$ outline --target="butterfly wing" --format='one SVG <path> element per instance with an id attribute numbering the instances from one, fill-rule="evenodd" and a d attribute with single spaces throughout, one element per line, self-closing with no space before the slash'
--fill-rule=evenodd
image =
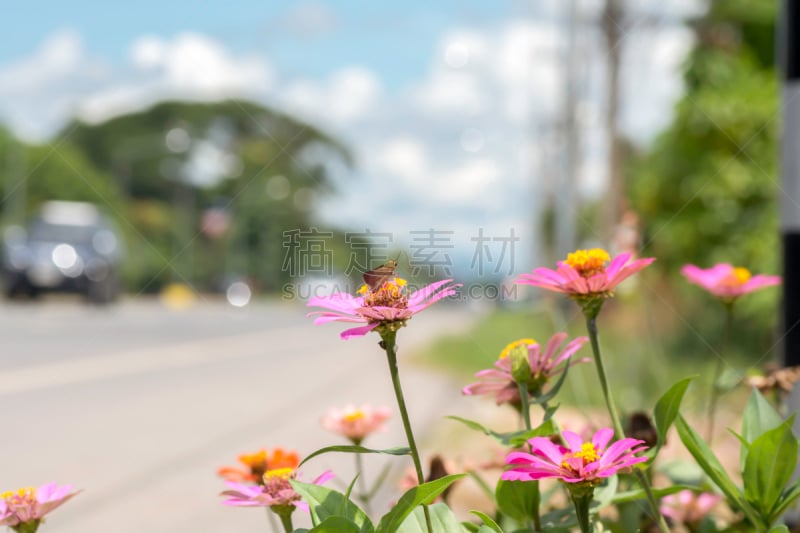
<path id="1" fill-rule="evenodd" d="M 370 291 L 374 291 L 378 289 L 387 281 L 395 275 L 395 270 L 398 262 L 394 260 L 390 260 L 383 265 L 374 269 L 365 272 L 362 277 L 365 284 L 369 287 Z"/>

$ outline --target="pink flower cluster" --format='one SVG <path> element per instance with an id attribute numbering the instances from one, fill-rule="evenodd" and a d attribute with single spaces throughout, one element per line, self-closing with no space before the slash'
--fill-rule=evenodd
<path id="1" fill-rule="evenodd" d="M 374 407 L 366 404 L 359 407 L 349 405 L 342 409 L 331 408 L 321 421 L 323 428 L 329 431 L 340 434 L 356 444 L 360 444 L 367 435 L 384 429 L 383 424 L 391 415 L 391 410 L 387 407 L 382 406 Z"/>
<path id="2" fill-rule="evenodd" d="M 290 468 L 269 471 L 264 474 L 263 485 L 248 485 L 231 481 L 225 482 L 231 489 L 221 493 L 228 498 L 222 502 L 226 505 L 244 507 L 265 507 L 290 509 L 296 507 L 308 511 L 308 505 L 301 500 L 301 496 L 291 487 L 290 480 L 296 478 L 296 471 Z M 313 480 L 314 484 L 320 485 L 334 477 L 331 472 L 327 471 Z"/>
<path id="3" fill-rule="evenodd" d="M 370 291 L 360 296 L 354 296 L 348 293 L 336 293 L 329 296 L 311 298 L 307 305 L 313 307 L 320 307 L 330 310 L 309 313 L 309 316 L 318 315 L 313 322 L 317 325 L 335 321 L 366 324 L 345 331 L 340 334 L 344 340 L 356 336 L 363 336 L 382 324 L 405 321 L 438 301 L 453 295 L 460 285 L 451 283 L 451 279 L 438 281 L 422 288 L 406 297 L 404 293 L 406 282 L 399 278 L 392 278 L 375 291 Z"/>
<path id="4" fill-rule="evenodd" d="M 700 523 L 723 498 L 719 495 L 707 492 L 697 493 L 690 490 L 684 490 L 674 494 L 666 496 L 662 499 L 661 513 L 678 523 L 695 525 Z"/>
<path id="5" fill-rule="evenodd" d="M 694 265 L 688 264 L 683 267 L 681 271 L 688 281 L 701 287 L 718 298 L 729 301 L 744 295 L 766 287 L 778 285 L 781 283 L 781 277 L 772 275 L 752 275 L 749 270 L 726 263 L 721 263 L 707 269 L 703 269 Z"/>
<path id="6" fill-rule="evenodd" d="M 589 442 L 584 442 L 580 436 L 570 431 L 563 431 L 563 437 L 567 444 L 567 448 L 554 443 L 547 437 L 534 437 L 528 441 L 531 447 L 531 453 L 513 452 L 507 456 L 506 463 L 513 466 L 502 474 L 502 479 L 528 481 L 556 477 L 568 483 L 582 483 L 594 485 L 602 480 L 636 464 L 644 462 L 648 459 L 634 455 L 646 449 L 644 441 L 628 438 L 621 439 L 608 446 L 615 432 L 609 428 L 604 428 L 597 431 Z"/>
<path id="7" fill-rule="evenodd" d="M 579 250 L 568 255 L 567 260 L 558 262 L 557 270 L 542 267 L 536 268 L 533 272 L 520 275 L 516 283 L 536 286 L 545 289 L 573 296 L 611 295 L 618 284 L 649 265 L 656 259 L 652 258 L 643 258 L 628 262 L 631 258 L 631 253 L 623 253 L 611 259 L 607 252 L 601 249 Z M 611 262 L 606 266 L 607 261 Z"/>
<path id="8" fill-rule="evenodd" d="M 14 528 L 22 524 L 37 523 L 47 514 L 59 507 L 78 493 L 71 485 L 59 486 L 55 483 L 48 483 L 36 488 L 27 488 L 8 492 L 0 493 L 0 526 L 8 526 Z"/>
<path id="9" fill-rule="evenodd" d="M 587 358 L 570 361 L 571 357 L 588 341 L 588 337 L 578 337 L 569 342 L 563 350 L 558 351 L 567 337 L 567 333 L 556 333 L 551 338 L 544 349 L 532 339 L 524 339 L 528 353 L 528 361 L 531 373 L 531 382 L 535 388 L 539 389 L 551 378 L 561 373 L 566 366 L 589 361 Z M 461 392 L 465 395 L 494 395 L 497 404 L 509 403 L 517 405 L 520 403 L 520 392 L 512 374 L 512 362 L 505 349 L 494 364 L 494 368 L 481 370 L 474 375 L 480 380 L 463 388 Z"/>

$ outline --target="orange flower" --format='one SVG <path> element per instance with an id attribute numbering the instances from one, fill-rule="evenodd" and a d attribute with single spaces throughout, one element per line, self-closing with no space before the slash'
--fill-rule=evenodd
<path id="1" fill-rule="evenodd" d="M 267 471 L 272 470 L 288 468 L 294 470 L 298 466 L 300 461 L 297 453 L 293 451 L 286 451 L 281 448 L 274 448 L 271 453 L 267 449 L 262 449 L 250 454 L 242 454 L 238 456 L 238 461 L 248 468 L 244 469 L 239 467 L 225 466 L 218 469 L 218 475 L 229 481 L 244 482 L 249 482 L 259 484 L 263 484 L 263 476 Z"/>

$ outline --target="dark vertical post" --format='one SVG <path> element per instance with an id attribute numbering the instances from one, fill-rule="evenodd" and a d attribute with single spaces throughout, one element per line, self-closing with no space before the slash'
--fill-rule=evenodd
<path id="1" fill-rule="evenodd" d="M 783 0 L 777 23 L 778 31 L 778 48 L 783 78 L 783 88 L 781 97 L 782 121 L 783 127 L 780 146 L 781 158 L 781 225 L 783 249 L 783 315 L 782 328 L 784 352 L 784 365 L 789 366 L 800 365 L 800 206 L 800 147 L 798 143 L 800 136 L 800 3 L 796 0 Z M 789 413 L 800 411 L 800 384 L 796 384 L 790 394 L 787 403 Z M 800 521 L 800 513 L 796 504 L 784 517 L 788 526 L 795 527 Z M 800 434 L 800 421 L 795 420 L 795 434 Z M 796 469 L 795 480 L 799 476 Z"/>
<path id="2" fill-rule="evenodd" d="M 800 130 L 800 3 L 795 0 L 784 0 L 781 15 L 778 22 L 779 32 L 779 51 L 783 75 L 782 112 L 783 131 L 781 137 L 781 225 L 783 244 L 783 315 L 784 361 L 787 366 L 800 365 L 800 206 Z"/>

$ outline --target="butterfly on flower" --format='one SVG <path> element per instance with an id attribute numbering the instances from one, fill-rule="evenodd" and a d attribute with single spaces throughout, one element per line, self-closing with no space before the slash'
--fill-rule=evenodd
<path id="1" fill-rule="evenodd" d="M 395 276 L 397 264 L 398 264 L 397 260 L 391 259 L 382 265 L 374 269 L 368 271 L 363 274 L 363 280 L 371 292 L 378 290 L 386 282 Z"/>

